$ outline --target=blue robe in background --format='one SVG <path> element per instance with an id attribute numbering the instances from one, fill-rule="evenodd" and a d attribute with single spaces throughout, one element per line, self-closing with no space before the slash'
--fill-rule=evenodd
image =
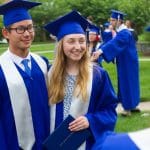
<path id="1" fill-rule="evenodd" d="M 31 70 L 31 77 L 28 76 L 21 68 L 16 65 L 17 69 L 22 77 L 26 86 L 28 94 L 30 101 L 32 116 L 34 131 L 35 136 L 35 140 L 36 140 L 34 145 L 33 150 L 42 150 L 42 143 L 46 138 L 49 134 L 50 120 L 49 121 L 50 116 L 49 112 L 48 99 L 47 89 L 44 75 L 40 68 L 33 58 L 31 58 L 32 69 Z M 19 150 L 19 148 L 16 130 L 14 117 L 13 115 L 11 103 L 7 85 L 5 77 L 1 67 L 0 68 L 0 149 L 5 150 Z"/>
<path id="2" fill-rule="evenodd" d="M 133 109 L 139 104 L 140 98 L 139 78 L 139 67 L 137 51 L 134 38 L 133 37 L 131 33 L 126 29 L 124 29 L 117 33 L 116 37 L 109 41 L 104 45 L 101 48 L 102 52 L 103 50 L 103 55 L 102 55 L 105 60 L 105 61 L 109 62 L 116 58 L 117 71 L 118 79 L 118 96 L 119 100 L 122 104 L 125 110 L 129 110 Z"/>
<path id="3" fill-rule="evenodd" d="M 150 128 L 145 129 L 141 130 L 140 130 L 128 133 L 122 133 L 106 132 L 104 136 L 104 140 L 105 139 L 102 143 L 100 140 L 93 146 L 92 150 L 148 150 L 150 149 L 150 145 L 149 141 L 150 137 Z"/>
<path id="4" fill-rule="evenodd" d="M 113 38 L 113 35 L 111 31 L 103 31 L 102 34 L 103 44 L 101 46 L 106 43 Z"/>
<path id="5" fill-rule="evenodd" d="M 86 150 L 91 150 L 92 146 L 95 142 L 98 139 L 107 131 L 113 131 L 114 129 L 117 117 L 117 114 L 115 110 L 117 103 L 117 98 L 113 88 L 110 80 L 106 71 L 105 71 L 100 67 L 96 65 L 93 68 L 93 73 L 92 71 L 93 76 L 92 87 L 89 104 L 88 110 L 85 115 L 88 119 L 90 125 L 90 129 L 92 133 L 92 135 L 86 142 Z M 63 120 L 63 102 L 59 102 L 61 103 L 56 104 L 56 116 L 54 122 L 55 120 L 55 129 Z"/>
<path id="6" fill-rule="evenodd" d="M 113 38 L 113 36 L 112 31 L 108 30 L 104 30 L 102 33 L 102 43 L 99 48 L 100 48 L 109 41 Z M 102 64 L 103 58 L 104 57 L 100 56 L 97 61 L 99 62 L 97 63 L 100 63 L 102 67 Z M 114 59 L 112 62 L 114 63 Z"/>

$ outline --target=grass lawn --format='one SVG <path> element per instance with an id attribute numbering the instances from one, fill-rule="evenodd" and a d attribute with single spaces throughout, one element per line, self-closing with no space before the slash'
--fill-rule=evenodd
<path id="1" fill-rule="evenodd" d="M 132 112 L 132 115 L 129 117 L 123 117 L 120 115 L 118 115 L 118 118 L 115 130 L 117 132 L 128 132 L 135 131 L 146 128 L 150 127 L 150 111 L 144 111 L 142 112 L 133 114 Z"/>
<path id="2" fill-rule="evenodd" d="M 150 101 L 150 83 L 149 85 L 150 81 L 150 61 L 140 61 L 140 85 L 141 97 L 141 101 Z M 104 62 L 103 65 L 103 67 L 107 70 L 109 74 L 113 85 L 116 91 L 117 91 L 117 84 L 116 69 L 116 65 L 112 63 L 110 63 L 108 64 Z"/>

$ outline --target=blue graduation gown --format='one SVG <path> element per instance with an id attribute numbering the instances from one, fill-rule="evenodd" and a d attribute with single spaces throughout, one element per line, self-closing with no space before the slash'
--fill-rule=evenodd
<path id="1" fill-rule="evenodd" d="M 34 145 L 33 150 L 41 150 L 42 148 L 42 143 L 49 134 L 50 120 L 49 121 L 50 116 L 49 113 L 48 98 L 47 89 L 44 76 L 40 68 L 37 64 L 33 58 L 31 60 L 32 65 L 31 76 L 30 78 L 24 71 L 23 71 L 17 66 L 16 66 L 24 81 L 29 96 L 31 107 L 32 117 L 34 129 L 35 139 L 36 140 Z M 17 136 L 14 118 L 9 94 L 8 89 L 4 75 L 3 71 L 2 70 L 0 66 L 0 148 L 3 150 L 17 150 L 19 149 Z"/>
<path id="2" fill-rule="evenodd" d="M 99 140 L 93 147 L 92 150 L 140 150 L 137 146 L 128 135 L 127 133 L 117 133 L 119 134 L 112 132 L 108 132 L 110 133 L 106 133 L 105 138 L 105 140 L 103 142 Z"/>
<path id="3" fill-rule="evenodd" d="M 124 109 L 129 110 L 134 108 L 139 104 L 140 98 L 139 79 L 139 69 L 138 58 L 135 41 L 133 38 L 132 34 L 126 29 L 124 29 L 117 33 L 116 37 L 109 41 L 104 45 L 101 48 L 103 52 L 103 55 L 102 55 L 105 60 L 105 61 L 109 62 L 116 58 L 117 71 L 118 79 L 118 96 L 119 100 L 122 104 L 124 108 Z"/>
<path id="4" fill-rule="evenodd" d="M 103 44 L 107 43 L 107 42 L 113 38 L 112 32 L 110 30 L 109 32 L 103 31 L 102 34 Z"/>
<path id="5" fill-rule="evenodd" d="M 87 150 L 91 150 L 91 148 L 94 143 L 98 138 L 102 136 L 104 132 L 109 130 L 113 131 L 114 129 L 117 117 L 117 114 L 115 110 L 117 103 L 117 98 L 114 91 L 110 80 L 108 76 L 107 72 L 100 67 L 96 65 L 93 68 L 93 75 L 92 90 L 91 92 L 89 105 L 87 113 L 85 115 L 88 119 L 90 126 L 90 130 L 92 131 L 92 135 L 86 142 L 86 148 Z M 63 102 L 61 102 L 56 105 L 56 110 L 55 127 L 57 127 L 63 120 Z"/>

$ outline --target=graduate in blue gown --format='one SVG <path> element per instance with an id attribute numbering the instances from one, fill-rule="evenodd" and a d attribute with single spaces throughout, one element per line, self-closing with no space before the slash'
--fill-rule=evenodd
<path id="1" fill-rule="evenodd" d="M 150 26 L 148 26 L 148 28 L 147 26 L 145 30 L 148 32 L 150 32 Z"/>
<path id="2" fill-rule="evenodd" d="M 145 128 L 147 129 L 144 129 L 132 132 L 126 133 L 122 133 L 106 132 L 104 136 L 105 136 L 104 139 L 105 139 L 102 143 L 100 140 L 93 146 L 92 150 L 149 150 L 150 146 L 149 140 L 150 136 L 150 128 Z"/>
<path id="3" fill-rule="evenodd" d="M 89 50 L 90 54 L 91 54 L 99 48 L 100 44 L 100 28 L 93 24 L 92 23 L 89 27 Z"/>
<path id="4" fill-rule="evenodd" d="M 34 38 L 34 28 L 32 20 L 30 15 L 27 10 L 32 8 L 32 7 L 40 5 L 41 3 L 25 1 L 23 0 L 15 0 L 6 3 L 0 6 L 0 14 L 5 16 L 3 17 L 4 28 L 2 30 L 3 37 L 7 39 L 8 43 L 8 49 L 0 57 L 0 150 L 17 150 L 21 149 L 26 150 L 42 150 L 42 143 L 49 134 L 50 120 L 48 101 L 48 96 L 46 80 L 47 82 L 47 74 L 48 70 L 46 61 L 39 56 L 28 51 Z"/>
<path id="5" fill-rule="evenodd" d="M 127 116 L 131 115 L 131 111 L 140 111 L 135 107 L 137 107 L 140 101 L 140 97 L 139 76 L 139 67 L 138 56 L 135 41 L 131 33 L 123 23 L 123 19 L 124 15 L 122 12 L 113 10 L 111 15 L 110 22 L 113 26 L 117 28 L 117 36 L 102 46 L 99 51 L 98 51 L 94 54 L 93 54 L 96 60 L 99 55 L 102 55 L 105 60 L 105 61 L 109 62 L 116 58 L 117 73 L 118 81 L 118 98 L 120 102 L 121 102 L 124 109 L 124 112 L 121 114 Z"/>
<path id="6" fill-rule="evenodd" d="M 89 47 L 88 45 L 89 49 L 90 55 L 92 55 L 92 53 L 98 50 L 101 44 L 100 37 L 101 39 L 100 35 L 101 37 L 100 33 L 100 31 L 101 33 L 100 28 L 93 24 L 92 23 L 89 27 Z M 102 59 L 103 61 L 102 57 L 100 61 L 100 59 L 95 61 L 94 62 L 98 64 L 102 67 Z"/>
<path id="7" fill-rule="evenodd" d="M 107 21 L 104 25 L 104 31 L 102 33 L 103 44 L 107 43 L 107 42 L 113 38 L 113 34 L 111 30 L 109 29 L 110 23 L 108 22 Z"/>
<path id="8" fill-rule="evenodd" d="M 86 36 L 85 31 L 89 22 L 84 18 L 76 11 L 73 11 L 60 18 L 56 19 L 56 20 L 45 25 L 45 29 L 50 33 L 56 36 L 58 41 L 56 52 L 56 56 L 54 60 L 53 64 L 49 72 L 49 95 L 50 99 L 49 100 L 51 108 L 51 134 L 69 114 L 73 116 L 75 120 L 69 124 L 68 128 L 73 132 L 80 131 L 84 129 L 89 129 L 92 133 L 91 137 L 86 140 L 80 147 L 83 150 L 85 149 L 90 150 L 92 146 L 98 138 L 102 136 L 105 131 L 113 131 L 116 123 L 117 115 L 115 110 L 117 103 L 117 99 L 113 88 L 109 78 L 107 72 L 99 66 L 95 65 L 90 61 L 90 57 L 88 51 L 86 47 Z"/>

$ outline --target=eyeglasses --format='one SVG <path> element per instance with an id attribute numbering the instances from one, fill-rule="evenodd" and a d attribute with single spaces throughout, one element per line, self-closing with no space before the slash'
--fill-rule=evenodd
<path id="1" fill-rule="evenodd" d="M 24 27 L 26 26 L 19 26 L 15 28 L 8 27 L 7 29 L 10 31 L 10 30 L 14 30 L 17 32 L 15 33 L 22 34 L 26 31 L 28 31 L 30 33 L 34 32 L 36 27 L 37 26 L 31 25 L 27 25 L 29 26 Z"/>

